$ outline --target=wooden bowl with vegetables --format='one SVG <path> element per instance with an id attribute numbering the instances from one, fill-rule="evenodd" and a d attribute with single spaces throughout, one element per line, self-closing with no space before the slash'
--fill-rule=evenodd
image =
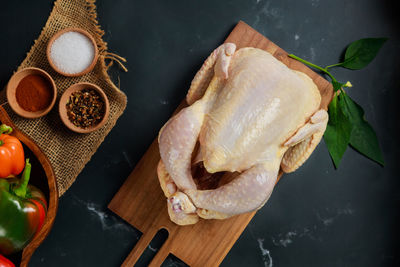
<path id="1" fill-rule="evenodd" d="M 4 232 L 0 234 L 0 254 L 7 258 L 17 266 L 27 266 L 32 255 L 48 234 L 54 222 L 58 206 L 58 193 L 55 175 L 49 160 L 36 144 L 28 137 L 17 129 L 11 120 L 4 108 L 0 105 L 0 148 L 8 153 L 3 153 L 1 160 L 3 164 L 0 167 L 0 175 L 8 178 L 0 178 L 0 211 L 1 215 L 7 215 L 0 219 L 0 223 Z M 18 242 L 10 242 L 10 240 L 18 240 Z M 14 223 L 8 223 L 12 218 Z M 23 210 L 20 206 L 27 207 Z M 18 203 L 18 205 L 12 205 L 12 203 Z M 30 209 L 30 213 L 26 212 Z M 8 222 L 5 218 L 9 218 Z"/>

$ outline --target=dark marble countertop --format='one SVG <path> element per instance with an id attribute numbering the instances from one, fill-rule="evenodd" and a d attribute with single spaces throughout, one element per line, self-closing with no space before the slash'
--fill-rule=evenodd
<path id="1" fill-rule="evenodd" d="M 321 65 L 336 64 L 347 45 L 357 39 L 368 37 L 390 37 L 372 64 L 360 71 L 338 69 L 332 70 L 341 81 L 352 81 L 353 87 L 347 92 L 364 107 L 367 117 L 379 136 L 386 163 L 384 168 L 361 156 L 352 149 L 348 149 L 339 170 L 335 170 L 323 141 L 304 165 L 296 172 L 285 176 L 276 187 L 269 201 L 256 215 L 222 263 L 222 266 L 392 266 L 400 264 L 398 251 L 400 184 L 395 168 L 399 163 L 399 112 L 396 108 L 399 95 L 399 18 L 393 1 L 371 0 L 310 0 L 292 1 L 286 0 L 166 1 L 159 0 L 137 1 L 120 0 L 108 1 L 102 0 L 97 3 L 100 24 L 106 33 L 104 37 L 111 51 L 127 58 L 128 74 L 113 68 L 111 75 L 128 97 L 127 109 L 98 151 L 66 194 L 60 199 L 58 215 L 51 233 L 33 256 L 30 266 L 119 266 L 138 240 L 140 233 L 108 210 L 107 205 L 153 140 L 161 127 L 184 97 L 194 75 L 208 54 L 224 40 L 239 20 L 243 20 L 287 51 Z M 52 0 L 32 1 L 2 1 L 0 12 L 1 38 L 0 47 L 0 85 L 4 87 L 12 73 L 23 59 L 46 21 L 52 6 Z M 171 256 L 164 265 L 181 266 Z"/>

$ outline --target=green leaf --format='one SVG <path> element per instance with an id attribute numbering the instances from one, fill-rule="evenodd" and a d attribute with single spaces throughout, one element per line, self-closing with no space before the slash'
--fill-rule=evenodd
<path id="1" fill-rule="evenodd" d="M 377 136 L 371 125 L 367 122 L 364 116 L 364 112 L 362 108 L 345 93 L 344 92 L 343 97 L 345 105 L 344 109 L 353 127 L 350 140 L 350 145 L 362 154 L 374 161 L 384 166 L 384 161 L 382 153 L 379 144 Z"/>
<path id="2" fill-rule="evenodd" d="M 335 95 L 332 101 L 329 105 L 329 109 L 328 111 L 329 115 L 329 119 L 327 127 L 324 135 L 324 139 L 336 168 L 338 168 L 342 157 L 347 148 L 350 140 L 352 129 L 352 125 L 347 117 L 344 113 L 341 107 L 343 104 L 343 99 L 340 95 Z"/>
<path id="3" fill-rule="evenodd" d="M 375 57 L 382 46 L 387 40 L 387 38 L 364 38 L 366 39 L 361 39 L 350 44 L 346 50 L 344 62 L 340 64 L 343 67 L 355 70 L 361 69 L 368 65 Z"/>
<path id="4" fill-rule="evenodd" d="M 333 86 L 334 92 L 336 92 L 342 88 L 344 84 L 341 83 L 337 81 L 332 80 L 332 84 Z"/>

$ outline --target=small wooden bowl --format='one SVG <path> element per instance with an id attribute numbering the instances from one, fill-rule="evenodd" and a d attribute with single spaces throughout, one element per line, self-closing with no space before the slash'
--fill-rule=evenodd
<path id="1" fill-rule="evenodd" d="M 25 118 L 31 119 L 38 118 L 45 115 L 50 112 L 54 105 L 56 101 L 57 95 L 57 91 L 55 83 L 51 76 L 45 71 L 38 68 L 30 67 L 21 70 L 15 73 L 10 79 L 7 85 L 7 96 L 8 102 L 13 111 L 19 115 Z M 16 90 L 19 83 L 24 78 L 29 75 L 39 75 L 43 77 L 48 80 L 51 85 L 53 92 L 53 98 L 50 104 L 46 109 L 34 112 L 25 110 L 21 107 L 17 101 L 16 96 Z"/>
<path id="2" fill-rule="evenodd" d="M 11 120 L 4 108 L 0 105 L 0 124 L 4 123 L 13 128 L 12 135 L 18 138 L 23 143 L 26 158 L 30 158 L 32 166 L 31 178 L 29 183 L 37 187 L 45 194 L 48 204 L 47 215 L 42 228 L 31 241 L 23 251 L 7 257 L 17 266 L 25 267 L 27 266 L 32 255 L 49 233 L 53 225 L 56 215 L 58 207 L 58 192 L 55 174 L 50 162 L 47 157 L 37 145 L 28 137 L 17 129 Z"/>
<path id="3" fill-rule="evenodd" d="M 102 127 L 106 122 L 108 118 L 109 114 L 109 102 L 107 97 L 101 88 L 96 85 L 89 83 L 84 82 L 78 83 L 73 85 L 66 90 L 61 97 L 59 104 L 59 113 L 62 121 L 66 127 L 75 132 L 80 133 L 89 133 L 94 131 Z M 72 93 L 79 91 L 84 89 L 93 89 L 100 94 L 103 100 L 105 105 L 105 112 L 103 118 L 97 125 L 87 128 L 81 128 L 74 125 L 69 119 L 67 113 L 66 105 Z"/>
<path id="4" fill-rule="evenodd" d="M 71 28 L 66 28 L 56 33 L 49 41 L 47 47 L 46 53 L 48 61 L 50 65 L 55 71 L 64 76 L 70 77 L 74 77 L 81 76 L 91 71 L 95 66 L 97 62 L 98 56 L 98 48 L 95 39 L 86 31 L 80 28 L 79 28 L 69 27 Z M 88 38 L 91 42 L 94 48 L 94 55 L 92 63 L 84 70 L 78 73 L 66 73 L 60 70 L 56 67 L 52 61 L 50 54 L 51 54 L 51 49 L 52 45 L 56 39 L 66 32 L 77 32 L 82 34 Z"/>

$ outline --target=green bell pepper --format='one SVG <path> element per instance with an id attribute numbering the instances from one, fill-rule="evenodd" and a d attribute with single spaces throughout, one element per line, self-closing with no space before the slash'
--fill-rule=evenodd
<path id="1" fill-rule="evenodd" d="M 43 194 L 40 190 L 33 186 L 28 184 L 30 178 L 31 166 L 27 158 L 24 171 L 21 179 L 14 178 L 10 179 L 4 179 L 0 178 L 0 254 L 7 255 L 17 252 L 23 249 L 40 230 L 43 225 L 47 211 L 47 203 Z"/>

